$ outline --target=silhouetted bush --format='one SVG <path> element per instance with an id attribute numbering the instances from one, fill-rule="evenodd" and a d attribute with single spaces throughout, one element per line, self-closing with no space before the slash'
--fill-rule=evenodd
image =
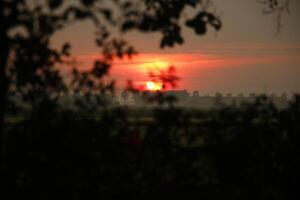
<path id="1" fill-rule="evenodd" d="M 1 195 L 1 199 L 16 199 L 20 198 L 39 199 L 53 199 L 58 197 L 68 199 L 111 199 L 127 197 L 131 199 L 222 199 L 298 199 L 297 181 L 299 177 L 299 157 L 298 152 L 300 127 L 299 125 L 300 97 L 296 95 L 287 108 L 278 110 L 267 97 L 260 97 L 252 104 L 245 104 L 240 107 L 229 107 L 208 111 L 195 110 L 191 111 L 177 108 L 163 108 L 159 107 L 149 110 L 146 118 L 141 115 L 130 115 L 130 108 L 118 107 L 103 109 L 97 116 L 79 115 L 73 109 L 60 108 L 47 102 L 34 109 L 30 116 L 16 122 L 10 122 L 5 131 L 4 155 L 1 161 Z"/>

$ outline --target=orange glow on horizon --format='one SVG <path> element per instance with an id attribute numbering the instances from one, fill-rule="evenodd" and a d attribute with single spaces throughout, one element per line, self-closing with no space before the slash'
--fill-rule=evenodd
<path id="1" fill-rule="evenodd" d="M 146 85 L 147 90 L 152 91 L 158 91 L 162 89 L 162 83 L 150 81 L 148 81 L 147 80 Z"/>
<path id="2" fill-rule="evenodd" d="M 116 60 L 113 64 L 110 73 L 111 77 L 118 81 L 118 87 L 122 88 L 126 86 L 127 80 L 132 80 L 138 87 L 142 91 L 146 90 L 150 91 L 161 90 L 161 87 L 152 86 L 156 84 L 146 83 L 153 81 L 149 76 L 149 72 L 157 73 L 161 70 L 164 71 L 170 66 L 175 66 L 177 74 L 180 78 L 179 86 L 175 89 L 181 89 L 196 90 L 200 89 L 206 91 L 208 87 L 212 90 L 217 90 L 217 86 L 221 85 L 221 88 L 229 82 L 228 79 L 232 82 L 236 81 L 244 82 L 236 72 L 245 72 L 243 75 L 243 79 L 248 80 L 246 71 L 253 71 L 254 72 L 259 70 L 258 66 L 264 66 L 265 70 L 272 67 L 278 69 L 279 64 L 289 66 L 293 63 L 300 63 L 298 52 L 287 54 L 280 54 L 276 51 L 268 54 L 266 53 L 257 55 L 255 52 L 248 54 L 241 53 L 243 48 L 237 48 L 228 47 L 224 48 L 207 49 L 207 51 L 202 52 L 168 53 L 141 53 L 131 59 Z M 100 59 L 98 54 L 87 54 L 85 55 L 78 55 L 76 58 L 78 62 L 78 68 L 83 70 L 90 69 L 96 59 Z M 68 71 L 68 68 L 64 68 L 67 75 Z M 229 86 L 234 88 L 235 83 Z M 297 67 L 293 66 L 293 70 Z M 260 47 L 256 49 L 259 51 Z"/>

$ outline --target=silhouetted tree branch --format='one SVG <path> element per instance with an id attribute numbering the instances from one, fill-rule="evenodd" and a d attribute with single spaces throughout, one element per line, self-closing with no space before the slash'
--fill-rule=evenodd
<path id="1" fill-rule="evenodd" d="M 68 89 L 59 69 L 55 69 L 56 63 L 64 63 L 64 59 L 70 56 L 71 44 L 64 44 L 61 49 L 52 49 L 48 43 L 55 32 L 79 21 L 86 20 L 92 21 L 98 31 L 94 41 L 102 51 L 101 59 L 97 60 L 91 69 L 82 73 L 74 70 L 73 89 L 96 90 L 104 91 L 108 90 L 113 91 L 115 81 L 104 82 L 103 78 L 108 74 L 110 66 L 115 58 L 130 57 L 136 53 L 135 49 L 125 41 L 113 35 L 111 29 L 116 28 L 121 32 L 127 32 L 133 30 L 150 33 L 156 32 L 161 33 L 162 37 L 160 44 L 160 48 L 171 47 L 177 44 L 183 44 L 182 28 L 186 27 L 194 30 L 196 34 L 201 35 L 205 34 L 209 26 L 218 31 L 222 28 L 222 23 L 218 16 L 210 8 L 211 0 L 113 0 L 76 0 L 72 1 L 62 0 L 43 0 L 39 1 L 21 0 L 16 1 L 8 0 L 1 0 L 0 5 L 0 40 L 1 44 L 0 57 L 0 131 L 2 130 L 8 90 L 13 90 L 24 94 L 33 101 L 42 96 L 47 96 L 51 93 L 57 93 Z M 287 10 L 289 0 L 270 0 L 262 2 L 269 5 L 268 13 L 278 12 L 280 19 L 283 12 Z M 196 13 L 193 17 L 184 12 L 187 7 L 192 8 Z M 183 19 L 184 25 L 180 24 Z M 279 2 L 287 2 L 282 4 Z"/>

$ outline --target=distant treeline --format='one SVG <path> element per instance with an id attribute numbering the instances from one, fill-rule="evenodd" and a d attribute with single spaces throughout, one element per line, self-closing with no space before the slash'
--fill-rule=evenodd
<path id="1" fill-rule="evenodd" d="M 264 97 L 271 99 L 275 106 L 280 109 L 287 107 L 292 96 L 289 96 L 285 93 L 278 95 L 274 93 L 270 94 L 259 94 L 251 93 L 248 95 L 244 95 L 243 93 L 236 95 L 229 94 L 225 95 L 217 92 L 215 95 L 200 95 L 198 91 L 191 93 L 185 90 L 176 90 L 172 91 L 142 92 L 136 93 L 132 93 L 128 91 L 123 91 L 122 93 L 113 95 L 112 94 L 92 93 L 87 94 L 73 93 L 63 93 L 54 95 L 53 98 L 61 105 L 65 107 L 82 108 L 93 110 L 102 110 L 102 107 L 129 106 L 142 107 L 140 108 L 149 107 L 155 107 L 158 103 L 155 95 L 158 93 L 166 97 L 172 97 L 173 105 L 181 107 L 185 107 L 196 108 L 204 110 L 208 110 L 225 106 L 231 106 L 238 107 L 245 103 L 254 103 L 257 98 Z M 31 109 L 34 104 L 26 99 L 22 94 L 11 94 L 9 99 L 10 99 L 9 109 L 15 110 L 15 113 L 21 112 L 22 110 L 26 112 Z M 149 98 L 145 98 L 145 93 L 154 97 L 153 103 L 149 102 Z"/>
<path id="2" fill-rule="evenodd" d="M 198 91 L 194 91 L 193 93 L 189 93 L 188 91 L 184 90 L 176 90 L 172 91 L 166 91 L 162 94 L 174 96 L 176 99 L 176 105 L 179 106 L 190 107 L 194 107 L 202 109 L 212 109 L 218 107 L 227 105 L 228 106 L 239 106 L 244 103 L 251 103 L 255 102 L 256 98 L 262 97 L 266 97 L 272 100 L 272 101 L 276 107 L 281 108 L 288 106 L 288 97 L 286 93 L 284 93 L 279 96 L 277 94 L 273 93 L 269 95 L 265 94 L 259 94 L 251 93 L 248 95 L 244 95 L 243 93 L 236 95 L 232 95 L 231 93 L 224 95 L 218 92 L 214 96 L 206 95 L 200 95 Z M 147 105 L 145 100 L 143 99 L 141 95 L 137 94 L 131 97 L 131 99 L 127 98 L 122 98 L 121 94 L 121 101 L 123 104 L 132 105 L 143 106 Z"/>
<path id="3" fill-rule="evenodd" d="M 299 199 L 299 171 L 300 96 L 295 96 L 285 108 L 278 109 L 270 98 L 258 97 L 252 102 L 242 104 L 238 107 L 224 106 L 209 111 L 171 107 L 162 107 L 138 109 L 127 107 L 118 107 L 104 108 L 100 111 L 75 109 L 47 101 L 39 103 L 23 120 L 7 124 L 4 131 L 0 170 L 0 199 L 52 199 L 56 198 L 71 199 L 190 199 L 242 199 L 246 200 L 261 199 L 272 199 L 276 200 Z"/>

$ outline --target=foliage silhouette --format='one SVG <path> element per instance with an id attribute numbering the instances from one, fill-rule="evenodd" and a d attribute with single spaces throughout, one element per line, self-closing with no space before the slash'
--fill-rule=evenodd
<path id="1" fill-rule="evenodd" d="M 108 73 L 110 66 L 115 58 L 130 57 L 137 52 L 123 39 L 113 36 L 111 29 L 118 28 L 122 32 L 126 32 L 130 30 L 138 30 L 144 32 L 160 32 L 163 36 L 161 43 L 161 47 L 172 46 L 177 43 L 182 43 L 181 29 L 179 22 L 183 15 L 183 9 L 188 6 L 199 9 L 203 12 L 209 13 L 206 9 L 207 3 L 203 1 L 137 1 L 126 1 L 116 0 L 112 1 L 82 0 L 73 1 L 59 0 L 44 0 L 39 2 L 27 0 L 14 1 L 4 0 L 0 2 L 0 42 L 2 46 L 0 54 L 0 130 L 2 130 L 7 97 L 9 90 L 13 90 L 28 95 L 30 100 L 35 101 L 40 95 L 32 97 L 33 93 L 44 93 L 42 96 L 63 91 L 71 88 L 66 86 L 59 70 L 55 68 L 56 63 L 65 63 L 66 57 L 70 56 L 70 52 L 71 44 L 65 43 L 61 50 L 53 49 L 49 46 L 50 39 L 53 34 L 71 24 L 84 20 L 89 20 L 93 22 L 98 31 L 95 39 L 96 43 L 102 51 L 101 59 L 95 61 L 95 65 L 91 70 L 79 73 L 74 69 L 74 78 L 72 82 L 72 87 L 75 91 L 80 90 L 84 92 L 113 90 L 114 86 L 114 81 L 104 81 L 103 78 Z M 189 27 L 195 28 L 196 24 Z M 210 16 L 215 16 L 211 12 Z"/>
<path id="2" fill-rule="evenodd" d="M 174 107 L 174 98 L 165 95 L 161 92 L 153 93 L 142 93 L 148 100 L 170 105 L 147 111 L 151 120 L 144 119 L 143 115 L 136 119 L 129 117 L 132 111 L 124 107 L 105 108 L 100 106 L 100 111 L 91 106 L 93 101 L 100 105 L 104 105 L 111 101 L 108 96 L 114 93 L 114 80 L 107 80 L 110 67 L 115 59 L 134 56 L 137 52 L 128 42 L 114 36 L 110 28 L 116 28 L 123 32 L 134 30 L 150 33 L 158 32 L 162 34 L 160 48 L 171 47 L 184 42 L 181 32 L 183 27 L 191 28 L 199 35 L 205 34 L 209 25 L 218 31 L 223 25 L 216 14 L 209 9 L 209 1 L 197 0 L 157 0 L 129 1 L 115 0 L 111 1 L 81 0 L 74 1 L 58 0 L 31 1 L 21 0 L 15 1 L 4 0 L 0 2 L 0 190 L 0 196 L 4 199 L 24 198 L 37 199 L 51 199 L 59 197 L 70 199 L 92 199 L 100 198 L 111 199 L 128 197 L 132 199 L 152 199 L 171 198 L 176 199 L 197 197 L 207 199 L 226 198 L 233 199 L 294 199 L 297 194 L 296 182 L 298 173 L 297 158 L 299 125 L 300 97 L 296 96 L 287 109 L 278 110 L 268 98 L 261 97 L 253 104 L 246 104 L 241 107 L 226 107 L 208 112 L 184 110 Z M 58 64 L 68 64 L 72 44 L 66 43 L 59 49 L 51 49 L 49 41 L 53 34 L 69 25 L 84 20 L 91 20 L 98 30 L 94 40 L 101 50 L 101 58 L 95 61 L 94 65 L 89 71 L 79 71 L 74 67 L 71 85 L 67 85 L 56 66 Z M 163 84 L 173 86 L 179 78 L 173 73 L 175 69 L 171 68 L 165 72 L 149 74 L 155 80 L 160 80 Z M 286 10 L 289 0 L 269 0 L 261 2 L 269 5 L 268 13 L 277 13 L 280 17 Z M 74 108 L 58 101 L 61 92 L 74 92 Z M 23 112 L 11 97 L 18 95 L 31 105 L 31 110 Z M 185 18 L 184 7 L 199 9 L 196 15 Z M 13 116 L 15 121 L 4 123 L 4 114 Z M 133 86 L 128 89 L 137 94 Z M 180 24 L 181 19 L 185 19 L 185 25 Z M 22 118 L 16 120 L 19 112 Z"/>
<path id="3" fill-rule="evenodd" d="M 70 54 L 71 44 L 64 44 L 61 50 L 49 48 L 49 40 L 53 34 L 71 24 L 84 20 L 91 20 L 99 31 L 95 39 L 96 43 L 102 51 L 102 58 L 95 61 L 94 67 L 88 71 L 78 74 L 74 68 L 74 80 L 71 88 L 75 90 L 83 90 L 112 91 L 114 87 L 114 81 L 105 82 L 102 78 L 107 74 L 114 58 L 130 57 L 136 53 L 135 49 L 124 40 L 113 36 L 111 28 L 116 28 L 123 32 L 134 30 L 151 33 L 158 32 L 162 33 L 161 48 L 173 46 L 185 42 L 180 32 L 184 25 L 179 24 L 182 19 L 186 22 L 185 26 L 194 29 L 196 33 L 200 35 L 205 34 L 208 25 L 219 31 L 222 25 L 220 18 L 210 9 L 212 1 L 208 0 L 135 0 L 131 1 L 115 0 L 111 1 L 89 0 L 76 0 L 71 2 L 64 0 L 44 0 L 40 1 L 20 0 L 16 1 L 4 0 L 0 2 L 0 41 L 1 45 L 0 58 L 0 131 L 2 130 L 8 90 L 15 90 L 22 93 L 29 93 L 29 99 L 33 100 L 37 97 L 30 97 L 33 92 L 46 94 L 68 90 L 59 70 L 54 67 L 56 63 L 63 63 Z M 277 14 L 279 23 L 284 13 L 288 11 L 289 0 L 264 0 L 260 2 L 266 5 L 265 14 Z M 183 11 L 187 7 L 193 8 L 197 13 L 193 18 Z"/>
<path id="4" fill-rule="evenodd" d="M 58 196 L 70 199 L 93 199 L 102 198 L 109 199 L 127 197 L 134 199 L 148 199 L 169 198 L 178 199 L 194 197 L 208 199 L 228 198 L 233 199 L 297 199 L 297 183 L 299 168 L 297 151 L 299 150 L 299 129 L 300 97 L 296 96 L 287 108 L 279 110 L 273 104 L 271 100 L 265 97 L 258 97 L 254 103 L 244 104 L 239 107 L 225 107 L 210 111 L 202 111 L 196 110 L 190 111 L 178 108 L 166 108 L 158 107 L 152 110 L 151 120 L 146 120 L 144 113 L 132 119 L 129 109 L 124 107 L 117 107 L 99 112 L 97 118 L 84 108 L 88 115 L 78 115 L 77 111 L 64 107 L 57 109 L 57 105 L 43 104 L 29 117 L 19 122 L 12 122 L 6 130 L 5 156 L 1 162 L 1 196 L 11 198 L 52 199 Z"/>

